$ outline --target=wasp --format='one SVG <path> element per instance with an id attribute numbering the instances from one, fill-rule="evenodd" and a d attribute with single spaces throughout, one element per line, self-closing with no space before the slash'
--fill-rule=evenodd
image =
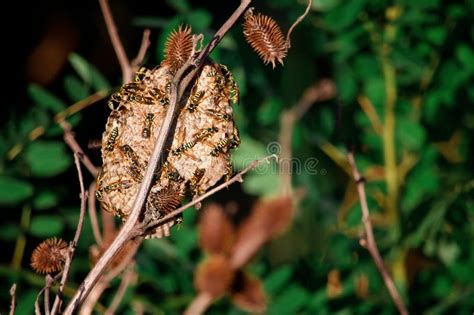
<path id="1" fill-rule="evenodd" d="M 145 138 L 150 138 L 152 125 L 154 118 L 154 114 L 152 113 L 147 113 L 145 117 L 144 126 L 142 130 L 142 137 Z"/>
<path id="2" fill-rule="evenodd" d="M 118 127 L 113 127 L 113 128 L 107 141 L 106 148 L 104 148 L 108 151 L 112 151 L 114 148 L 116 142 L 119 135 L 119 132 Z"/>
<path id="3" fill-rule="evenodd" d="M 122 102 L 122 97 L 120 93 L 116 93 L 112 94 L 110 99 L 108 102 L 108 106 L 112 111 L 117 110 L 120 105 L 121 100 Z"/>
<path id="4" fill-rule="evenodd" d="M 154 100 L 158 101 L 160 105 L 165 106 L 169 104 L 169 98 L 165 96 L 165 95 L 162 91 L 157 88 L 151 88 L 148 93 Z"/>
<path id="5" fill-rule="evenodd" d="M 147 70 L 148 69 L 144 67 L 140 67 L 136 74 L 135 75 L 134 81 L 137 83 L 139 83 L 145 78 Z"/>
<path id="6" fill-rule="evenodd" d="M 226 137 L 226 138 L 219 140 L 219 141 L 212 151 L 211 150 L 210 155 L 215 157 L 219 155 L 219 153 L 223 151 L 223 149 L 227 147 L 229 144 L 230 140 Z"/>
<path id="7" fill-rule="evenodd" d="M 231 121 L 232 119 L 232 115 L 225 113 L 220 113 L 212 109 L 207 109 L 207 113 L 216 118 L 226 121 Z"/>
<path id="8" fill-rule="evenodd" d="M 228 88 L 230 95 L 230 99 L 234 104 L 238 104 L 240 100 L 240 93 L 236 82 L 232 74 L 228 69 L 227 66 L 221 64 L 220 67 L 226 81 L 226 87 Z"/>
<path id="9" fill-rule="evenodd" d="M 172 154 L 175 156 L 180 156 L 182 152 L 183 153 L 188 150 L 192 148 L 196 145 L 196 141 L 194 140 L 190 141 L 185 143 L 180 147 L 172 151 Z"/>
<path id="10" fill-rule="evenodd" d="M 194 173 L 192 178 L 190 179 L 189 184 L 190 189 L 193 194 L 199 194 L 198 188 L 199 184 L 205 173 L 205 169 L 199 168 L 197 168 Z"/>
<path id="11" fill-rule="evenodd" d="M 134 164 L 139 165 L 139 159 L 137 155 L 133 149 L 128 145 L 124 145 L 120 147 L 121 151 L 125 153 L 125 154 Z"/>
<path id="12" fill-rule="evenodd" d="M 122 89 L 127 93 L 134 94 L 138 93 L 144 90 L 144 88 L 141 84 L 134 82 L 133 83 L 129 83 L 124 85 Z"/>
<path id="13" fill-rule="evenodd" d="M 103 198 L 102 189 L 97 189 L 95 193 L 95 196 L 98 201 L 102 202 L 103 200 Z"/>
<path id="14" fill-rule="evenodd" d="M 130 166 L 128 168 L 128 172 L 131 177 L 137 182 L 141 182 L 143 180 L 143 176 L 139 167 L 137 164 L 132 162 Z"/>
<path id="15" fill-rule="evenodd" d="M 232 149 L 233 149 L 239 146 L 241 142 L 238 128 L 234 125 L 233 132 L 232 140 L 231 140 L 229 148 Z"/>
<path id="16" fill-rule="evenodd" d="M 205 91 L 200 91 L 193 93 L 193 94 L 190 99 L 191 100 L 190 103 L 188 107 L 188 111 L 191 113 L 192 113 L 196 110 L 197 106 L 201 103 L 205 94 Z"/>
<path id="17" fill-rule="evenodd" d="M 132 186 L 132 182 L 129 180 L 119 180 L 115 182 L 114 182 L 109 185 L 104 187 L 104 191 L 107 193 L 118 190 L 127 189 L 131 187 Z"/>

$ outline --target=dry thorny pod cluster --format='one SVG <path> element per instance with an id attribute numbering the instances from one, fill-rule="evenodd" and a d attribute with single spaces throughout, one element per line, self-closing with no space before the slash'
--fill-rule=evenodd
<path id="1" fill-rule="evenodd" d="M 198 196 L 215 184 L 225 175 L 231 175 L 230 150 L 238 146 L 240 142 L 238 131 L 233 119 L 233 110 L 231 104 L 238 102 L 239 92 L 231 73 L 224 65 L 217 64 L 209 60 L 203 67 L 195 82 L 188 100 L 178 117 L 173 141 L 166 161 L 155 179 L 146 203 L 144 220 L 151 222 L 155 221 L 177 208 L 186 194 Z M 97 197 L 101 202 L 104 209 L 125 220 L 129 215 L 136 196 L 169 104 L 171 81 L 175 72 L 183 65 L 193 52 L 194 46 L 190 28 L 180 29 L 171 35 L 166 46 L 165 58 L 160 67 L 153 69 L 142 68 L 136 73 L 135 82 L 126 84 L 117 93 L 113 94 L 108 104 L 112 110 L 106 125 L 101 148 L 103 163 L 102 171 L 97 180 Z M 177 217 L 147 232 L 147 236 L 160 237 L 169 235 L 171 227 L 182 219 Z"/>
<path id="2" fill-rule="evenodd" d="M 234 304 L 250 312 L 260 312 L 266 309 L 266 299 L 261 281 L 242 269 L 265 243 L 281 233 L 292 222 L 293 210 L 291 198 L 287 197 L 279 197 L 271 200 L 260 201 L 254 206 L 249 217 L 236 227 L 232 224 L 220 206 L 216 204 L 210 204 L 204 210 L 200 222 L 199 230 L 200 246 L 207 254 L 207 258 L 203 261 L 195 274 L 195 285 L 198 291 L 209 295 L 216 299 L 228 293 L 231 297 Z"/>

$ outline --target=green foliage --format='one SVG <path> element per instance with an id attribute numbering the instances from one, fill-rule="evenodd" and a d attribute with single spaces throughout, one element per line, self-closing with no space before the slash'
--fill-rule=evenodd
<path id="1" fill-rule="evenodd" d="M 242 170 L 254 160 L 280 151 L 281 147 L 273 146 L 285 130 L 280 124 L 282 112 L 291 108 L 308 86 L 322 78 L 332 78 L 338 89 L 338 99 L 315 103 L 296 124 L 292 132 L 292 182 L 296 195 L 303 198 L 298 202 L 293 227 L 262 250 L 248 268 L 263 281 L 269 303 L 267 314 L 397 314 L 370 255 L 358 243 L 363 231 L 356 192 L 344 163 L 346 141 L 354 144 L 357 163 L 366 180 L 367 197 L 373 220 L 375 236 L 382 256 L 412 314 L 470 314 L 474 308 L 474 200 L 473 196 L 474 82 L 474 60 L 472 16 L 474 5 L 471 1 L 457 3 L 445 1 L 314 0 L 310 14 L 293 32 L 292 45 L 283 68 L 272 69 L 263 65 L 244 41 L 239 24 L 225 37 L 212 57 L 232 70 L 241 92 L 241 103 L 234 107 L 234 115 L 240 131 L 241 143 L 232 156 L 235 171 Z M 78 217 L 77 181 L 71 152 L 62 141 L 62 130 L 54 121 L 54 115 L 97 91 L 111 89 L 111 85 L 94 64 L 78 54 L 70 54 L 70 68 L 58 82 L 63 91 L 58 93 L 31 83 L 26 92 L 33 104 L 27 111 L 13 112 L 0 133 L 0 205 L 5 219 L 0 224 L 0 240 L 7 250 L 0 269 L 2 283 L 19 283 L 17 314 L 32 314 L 35 296 L 44 284 L 42 277 L 32 275 L 28 265 L 32 249 L 44 238 L 54 236 L 71 240 Z M 131 315 L 137 302 L 153 314 L 180 314 L 196 295 L 193 285 L 194 272 L 201 258 L 197 237 L 198 211 L 188 209 L 182 224 L 166 239 L 145 241 L 137 255 L 137 282 L 129 288 L 117 313 Z M 191 24 L 194 32 L 204 34 L 206 44 L 229 12 L 219 9 L 220 3 L 196 5 L 188 0 L 170 1 L 165 2 L 174 15 L 136 16 L 131 23 L 136 26 L 153 28 L 149 65 L 159 65 L 167 36 L 181 24 Z M 214 196 L 222 203 L 237 201 L 236 221 L 242 219 L 251 201 L 278 193 L 281 185 L 278 164 L 266 164 L 245 176 L 241 188 Z M 285 31 L 304 9 L 302 2 L 286 0 L 255 2 L 255 10 L 273 16 Z M 77 287 L 89 267 L 89 248 L 94 242 L 88 219 L 71 270 L 71 287 Z M 208 314 L 243 314 L 224 296 L 208 310 Z M 67 118 L 74 127 L 89 127 L 88 112 L 82 112 Z M 115 280 L 101 301 L 109 304 L 120 282 Z M 0 293 L 1 305 L 9 305 L 7 289 Z M 396 194 L 388 182 L 390 172 L 395 172 Z M 25 257 L 18 263 L 13 263 L 18 252 Z M 21 252 L 21 240 L 26 240 L 26 248 Z M 37 137 L 31 137 L 39 129 L 45 130 Z M 387 161 L 395 160 L 395 168 Z"/>

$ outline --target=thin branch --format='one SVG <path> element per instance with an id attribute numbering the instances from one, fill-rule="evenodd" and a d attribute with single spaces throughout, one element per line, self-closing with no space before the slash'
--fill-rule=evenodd
<path id="1" fill-rule="evenodd" d="M 184 315 L 199 315 L 204 313 L 205 311 L 210 305 L 214 299 L 212 295 L 207 292 L 203 291 L 202 291 L 195 297 L 184 313 Z"/>
<path id="2" fill-rule="evenodd" d="M 291 167 L 292 163 L 288 163 L 292 160 L 292 134 L 295 123 L 302 118 L 315 102 L 328 100 L 334 97 L 336 93 L 336 88 L 334 83 L 328 79 L 323 79 L 309 86 L 295 105 L 290 109 L 282 113 L 280 120 L 280 131 L 278 140 L 281 147 L 280 158 L 280 164 L 279 169 L 281 180 L 281 194 L 292 194 L 291 175 Z"/>
<path id="3" fill-rule="evenodd" d="M 111 315 L 115 314 L 125 294 L 127 289 L 131 283 L 135 281 L 136 277 L 136 274 L 134 269 L 135 265 L 130 265 L 132 266 L 128 266 L 127 270 L 123 274 L 121 282 L 109 307 L 104 314 L 107 315 Z"/>
<path id="4" fill-rule="evenodd" d="M 308 3 L 305 11 L 292 25 L 289 30 L 287 34 L 286 40 L 286 44 L 287 48 L 291 48 L 291 34 L 294 29 L 306 16 L 311 8 L 312 4 L 312 0 L 308 0 Z"/>
<path id="5" fill-rule="evenodd" d="M 135 73 L 138 69 L 138 68 L 142 63 L 145 57 L 145 55 L 150 45 L 150 35 L 151 31 L 149 29 L 145 29 L 143 33 L 140 48 L 137 55 L 132 61 L 131 65 L 133 73 L 134 71 Z"/>
<path id="6" fill-rule="evenodd" d="M 87 195 L 85 192 L 85 190 L 82 172 L 78 154 L 75 152 L 74 156 L 76 168 L 77 169 L 80 187 L 80 196 L 81 202 L 79 219 L 73 241 L 70 243 L 61 280 L 59 286 L 58 292 L 56 296 L 51 314 L 55 315 L 60 312 L 60 307 L 61 307 L 63 291 L 67 280 L 72 261 L 82 230 L 86 209 L 86 203 Z"/>
<path id="7" fill-rule="evenodd" d="M 132 261 L 141 242 L 134 242 L 135 246 L 133 246 L 127 254 L 119 264 L 104 275 L 100 277 L 98 282 L 84 301 L 82 305 L 80 310 L 80 314 L 86 315 L 91 314 L 94 307 L 95 306 L 105 290 L 109 287 L 111 281 L 121 273 L 125 268 L 131 264 L 133 264 Z"/>
<path id="8" fill-rule="evenodd" d="M 131 81 L 133 75 L 129 60 L 126 54 L 122 43 L 120 38 L 118 34 L 117 28 L 110 10 L 107 0 L 99 0 L 100 5 L 102 12 L 110 38 L 118 60 L 122 71 L 123 83 L 127 83 Z"/>
<path id="9" fill-rule="evenodd" d="M 9 292 L 11 297 L 10 310 L 9 315 L 13 315 L 15 314 L 16 304 L 16 283 L 14 283 L 11 287 Z"/>
<path id="10" fill-rule="evenodd" d="M 98 176 L 98 170 L 88 157 L 83 151 L 82 149 L 75 139 L 71 126 L 66 120 L 59 120 L 58 123 L 64 131 L 64 139 L 65 143 L 69 146 L 74 153 L 75 158 L 77 156 L 94 178 Z"/>
<path id="11" fill-rule="evenodd" d="M 396 288 L 393 280 L 388 272 L 380 255 L 373 233 L 372 225 L 370 219 L 369 210 L 366 197 L 364 180 L 361 176 L 356 166 L 353 153 L 350 151 L 348 154 L 348 160 L 352 168 L 353 176 L 354 179 L 357 184 L 357 188 L 359 196 L 362 212 L 362 221 L 364 226 L 366 237 L 366 242 L 365 246 L 371 255 L 382 277 L 392 299 L 399 311 L 403 315 L 408 315 L 408 312 Z"/>
<path id="12" fill-rule="evenodd" d="M 109 91 L 104 90 L 100 90 L 90 95 L 83 99 L 78 101 L 59 113 L 54 116 L 54 122 L 59 123 L 66 118 L 76 113 L 81 111 L 91 105 L 103 99 L 109 95 Z"/>
<path id="13" fill-rule="evenodd" d="M 97 215 L 96 202 L 95 191 L 96 193 L 96 183 L 92 182 L 89 187 L 88 194 L 88 203 L 89 215 L 93 233 L 96 242 L 99 246 L 101 245 L 103 241 L 102 236 L 100 230 L 99 223 Z"/>

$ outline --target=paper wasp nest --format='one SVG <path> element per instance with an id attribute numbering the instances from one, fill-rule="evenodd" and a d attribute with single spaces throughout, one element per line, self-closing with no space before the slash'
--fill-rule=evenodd
<path id="1" fill-rule="evenodd" d="M 178 117 L 172 145 L 160 175 L 155 178 L 147 200 L 144 215 L 146 220 L 156 220 L 180 206 L 182 198 L 188 194 L 195 196 L 203 193 L 226 175 L 231 175 L 230 150 L 239 145 L 240 141 L 234 121 L 231 103 L 238 101 L 238 90 L 231 74 L 225 66 L 209 62 L 204 65 L 193 86 L 188 100 Z M 103 133 L 101 153 L 103 161 L 102 171 L 97 180 L 97 197 L 105 210 L 125 220 L 129 215 L 142 180 L 162 123 L 169 105 L 170 83 L 173 77 L 173 67 L 163 63 L 161 67 L 151 70 L 142 68 L 137 72 L 135 82 L 124 85 L 109 101 L 109 106 L 112 110 Z M 151 231 L 148 236 L 161 237 L 169 235 L 170 227 L 180 221 L 182 217 L 176 217 Z"/>

